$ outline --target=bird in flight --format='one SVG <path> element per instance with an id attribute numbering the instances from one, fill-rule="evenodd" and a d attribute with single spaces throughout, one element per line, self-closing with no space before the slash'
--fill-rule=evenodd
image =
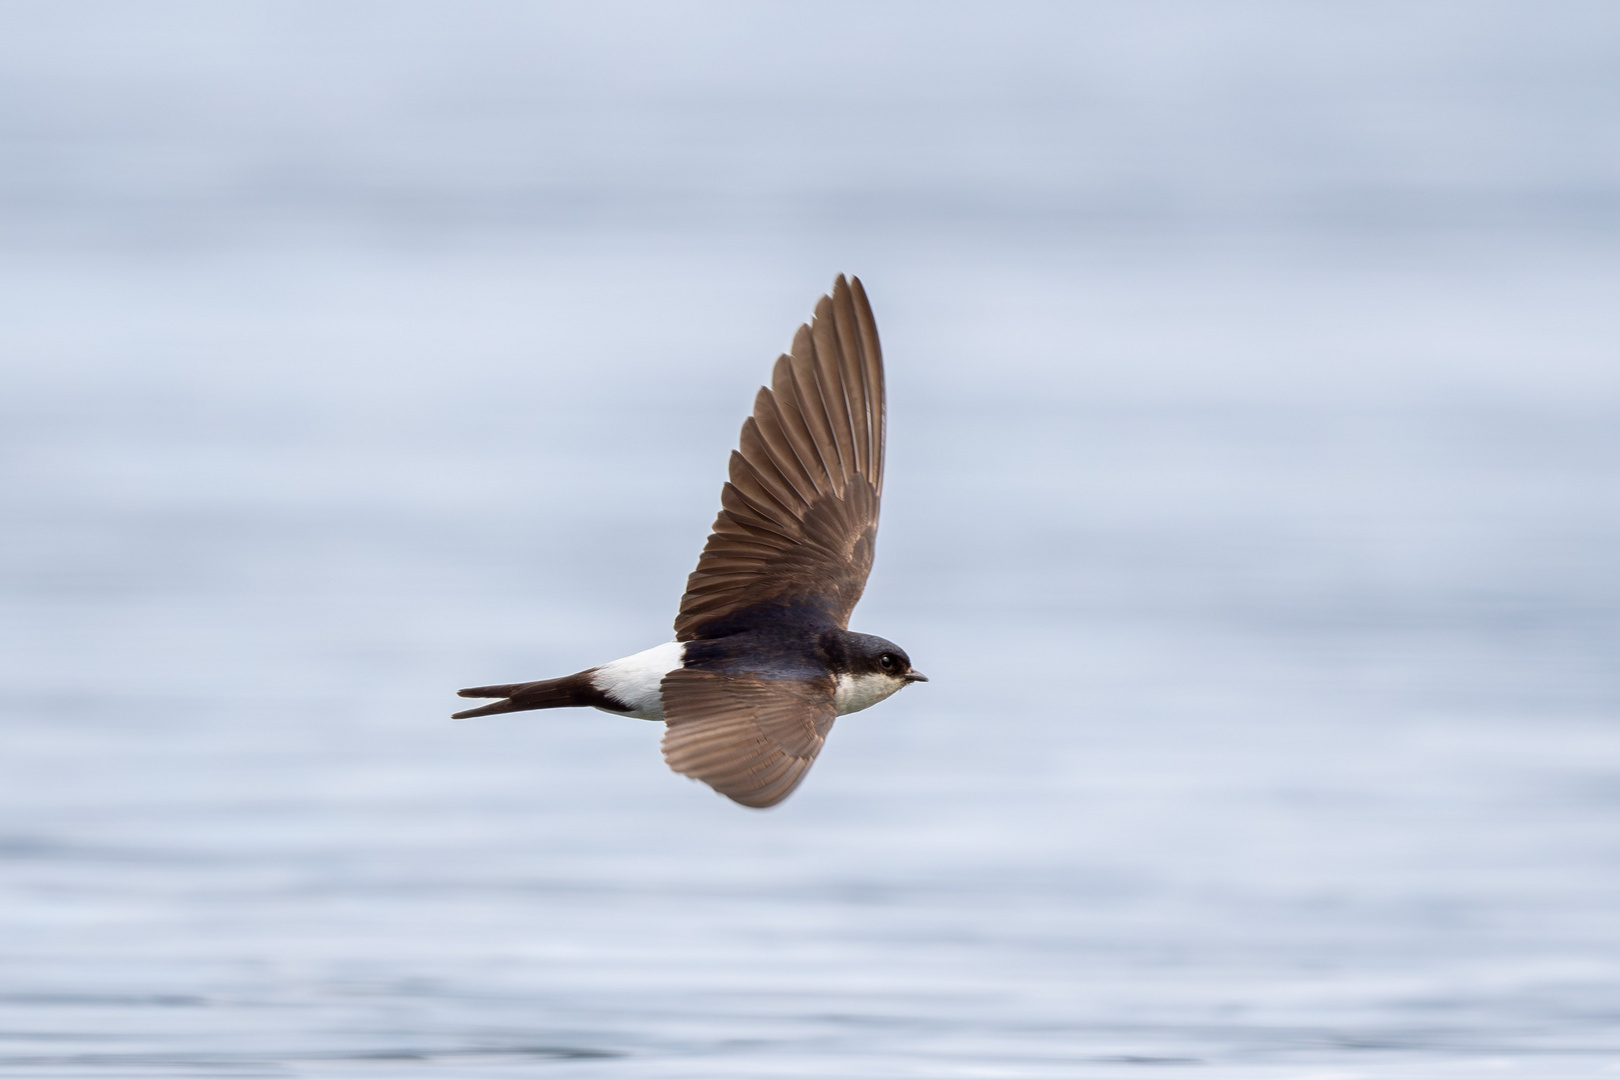
<path id="1" fill-rule="evenodd" d="M 877 329 L 861 281 L 840 276 L 793 339 L 792 352 L 777 359 L 770 388 L 760 388 L 730 461 L 718 516 L 680 603 L 673 642 L 561 678 L 461 689 L 460 697 L 504 699 L 454 715 L 457 719 L 526 710 L 582 706 L 667 724 L 661 748 L 669 767 L 746 806 L 763 809 L 780 803 L 799 785 L 822 747 L 836 717 L 866 709 L 925 676 L 914 670 L 904 649 L 882 638 L 847 630 L 872 566 L 882 487 L 885 437 L 884 373 Z"/>

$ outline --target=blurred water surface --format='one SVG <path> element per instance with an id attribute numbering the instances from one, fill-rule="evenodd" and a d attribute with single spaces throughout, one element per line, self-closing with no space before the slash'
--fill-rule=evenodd
<path id="1" fill-rule="evenodd" d="M 0 398 L 0 716 L 0 1075 L 483 1077 L 1587 1077 L 1620 1070 L 1620 420 L 1615 15 L 1603 5 L 1236 5 L 764 7 L 280 5 L 9 6 L 1 96 Z M 754 387 L 838 270 L 864 276 L 886 338 L 892 401 L 889 482 L 877 570 L 854 625 L 901 641 L 933 681 L 841 723 L 804 788 L 775 812 L 745 812 L 663 768 L 655 727 L 590 711 L 449 722 L 454 687 L 567 672 L 664 641 Z"/>

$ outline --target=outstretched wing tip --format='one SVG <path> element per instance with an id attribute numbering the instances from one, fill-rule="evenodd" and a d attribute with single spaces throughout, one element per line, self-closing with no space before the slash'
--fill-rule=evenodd
<path id="1" fill-rule="evenodd" d="M 714 795 L 732 803 L 753 810 L 763 811 L 773 809 L 785 801 L 796 789 L 796 784 L 793 788 L 765 799 L 756 799 L 745 796 L 729 793 L 710 787 Z M 677 775 L 683 776 L 691 783 L 709 787 L 700 777 L 682 772 L 671 765 L 670 770 Z"/>

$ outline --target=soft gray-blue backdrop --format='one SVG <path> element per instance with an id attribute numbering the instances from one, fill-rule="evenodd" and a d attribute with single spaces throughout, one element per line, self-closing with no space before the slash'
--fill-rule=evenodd
<path id="1" fill-rule="evenodd" d="M 1611 3 L 298 3 L 63 3 L 0 3 L 0 1077 L 553 1077 L 563 1080 L 1590 1077 L 1620 1070 L 1620 13 Z M 589 711 L 448 722 L 456 686 L 564 673 L 664 641 L 752 392 L 837 271 L 865 278 L 886 338 L 891 394 L 889 489 L 877 569 L 855 626 L 900 640 L 934 681 L 840 724 L 807 784 L 775 812 L 746 812 L 664 769 L 654 726 Z"/>

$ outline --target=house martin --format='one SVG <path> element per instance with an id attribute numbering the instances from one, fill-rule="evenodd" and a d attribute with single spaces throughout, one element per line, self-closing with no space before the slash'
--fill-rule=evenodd
<path id="1" fill-rule="evenodd" d="M 504 699 L 454 715 L 457 719 L 526 710 L 584 706 L 666 724 L 661 750 L 669 767 L 748 807 L 778 805 L 799 785 L 821 749 L 836 717 L 868 708 L 913 682 L 927 681 L 896 643 L 846 628 L 872 568 L 883 478 L 885 439 L 884 371 L 876 325 L 861 281 L 840 275 L 774 368 L 770 388 L 761 388 L 732 455 L 717 518 L 680 603 L 672 642 L 561 678 L 461 689 L 460 697 Z"/>

